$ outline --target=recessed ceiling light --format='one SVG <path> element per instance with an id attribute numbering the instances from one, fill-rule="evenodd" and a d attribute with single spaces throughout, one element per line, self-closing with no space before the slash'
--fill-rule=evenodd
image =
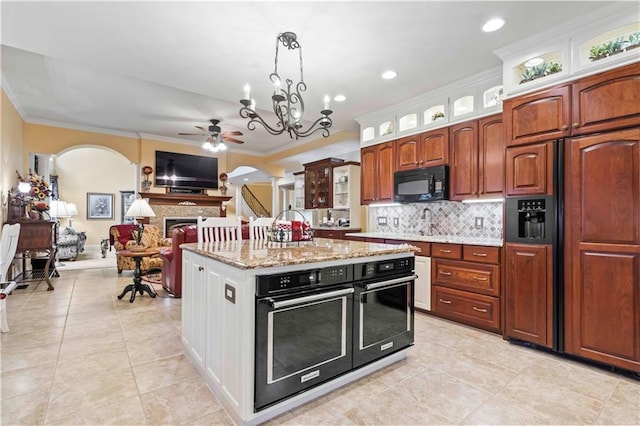
<path id="1" fill-rule="evenodd" d="M 385 71 L 382 75 L 382 78 L 385 79 L 389 80 L 390 79 L 394 79 L 397 75 L 397 73 L 396 72 L 392 70 L 387 70 L 389 71 Z"/>
<path id="2" fill-rule="evenodd" d="M 497 30 L 503 27 L 505 23 L 505 20 L 501 18 L 493 18 L 488 21 L 483 25 L 482 30 L 485 32 L 492 32 Z"/>
<path id="3" fill-rule="evenodd" d="M 242 179 L 245 181 L 249 181 L 249 179 L 247 178 Z"/>
<path id="4" fill-rule="evenodd" d="M 344 102 L 346 100 L 346 96 L 339 94 L 334 97 L 334 101 L 339 102 Z"/>
<path id="5" fill-rule="evenodd" d="M 527 67 L 531 67 L 542 64 L 544 61 L 544 59 L 540 57 L 534 57 L 523 64 Z"/>

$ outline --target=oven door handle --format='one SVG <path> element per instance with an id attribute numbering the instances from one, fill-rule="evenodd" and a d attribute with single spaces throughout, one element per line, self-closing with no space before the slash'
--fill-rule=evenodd
<path id="1" fill-rule="evenodd" d="M 354 293 L 354 288 L 350 288 L 313 295 L 301 297 L 299 298 L 280 301 L 276 301 L 268 297 L 267 300 L 274 309 L 282 308 L 304 303 L 312 302 L 336 297 Z"/>
<path id="2" fill-rule="evenodd" d="M 377 289 L 383 287 L 414 280 L 418 278 L 416 274 L 410 276 L 398 278 L 381 282 L 370 284 L 364 285 L 364 286 L 356 284 L 360 287 L 362 287 L 366 290 L 370 290 Z"/>

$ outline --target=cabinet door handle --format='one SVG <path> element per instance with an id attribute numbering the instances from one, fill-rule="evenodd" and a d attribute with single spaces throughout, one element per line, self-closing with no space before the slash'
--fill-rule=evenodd
<path id="1" fill-rule="evenodd" d="M 203 266 L 199 266 L 198 269 L 199 271 L 203 271 L 204 269 L 204 267 Z"/>
<path id="2" fill-rule="evenodd" d="M 487 254 L 486 253 L 482 253 L 472 252 L 473 256 L 482 257 L 487 257 Z"/>
<path id="3" fill-rule="evenodd" d="M 439 298 L 439 302 L 446 304 L 451 304 L 452 302 L 453 301 L 440 299 Z"/>
<path id="4" fill-rule="evenodd" d="M 440 249 L 440 252 L 443 253 L 452 253 L 452 250 L 448 249 Z"/>
<path id="5" fill-rule="evenodd" d="M 574 122 L 573 124 L 573 128 L 577 128 L 579 127 L 579 123 L 578 122 Z"/>
<path id="6" fill-rule="evenodd" d="M 473 309 L 475 311 L 483 313 L 487 313 L 488 311 L 489 310 L 485 309 L 478 308 L 474 306 Z"/>
<path id="7" fill-rule="evenodd" d="M 448 271 L 440 271 L 440 273 L 441 275 L 450 276 L 452 275 L 452 273 Z"/>
<path id="8" fill-rule="evenodd" d="M 561 128 L 562 131 L 564 131 L 568 130 L 568 126 L 567 125 L 563 125 Z"/>
<path id="9" fill-rule="evenodd" d="M 480 277 L 474 276 L 473 279 L 479 281 L 487 281 L 487 278 L 485 277 Z"/>

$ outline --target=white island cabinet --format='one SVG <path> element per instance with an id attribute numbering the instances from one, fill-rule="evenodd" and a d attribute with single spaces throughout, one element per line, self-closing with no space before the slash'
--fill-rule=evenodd
<path id="1" fill-rule="evenodd" d="M 271 275 L 382 260 L 386 261 L 413 256 L 417 248 L 410 246 L 399 246 L 339 240 L 317 239 L 312 242 L 299 245 L 284 245 L 260 241 L 245 241 L 204 244 L 183 244 L 182 342 L 185 353 L 232 418 L 238 424 L 258 424 L 406 357 L 407 348 L 348 372 L 258 411 L 254 410 L 256 303 L 256 276 Z"/>

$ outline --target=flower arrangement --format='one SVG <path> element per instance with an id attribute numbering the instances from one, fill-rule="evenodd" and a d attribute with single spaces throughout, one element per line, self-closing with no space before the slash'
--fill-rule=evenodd
<path id="1" fill-rule="evenodd" d="M 44 178 L 33 173 L 32 173 L 30 169 L 28 177 L 24 178 L 16 171 L 16 173 L 20 182 L 26 182 L 30 184 L 30 189 L 28 192 L 24 193 L 17 191 L 18 190 L 13 191 L 13 196 L 27 202 L 43 202 L 45 205 L 44 200 L 51 195 L 51 190 L 48 182 L 44 180 Z"/>

